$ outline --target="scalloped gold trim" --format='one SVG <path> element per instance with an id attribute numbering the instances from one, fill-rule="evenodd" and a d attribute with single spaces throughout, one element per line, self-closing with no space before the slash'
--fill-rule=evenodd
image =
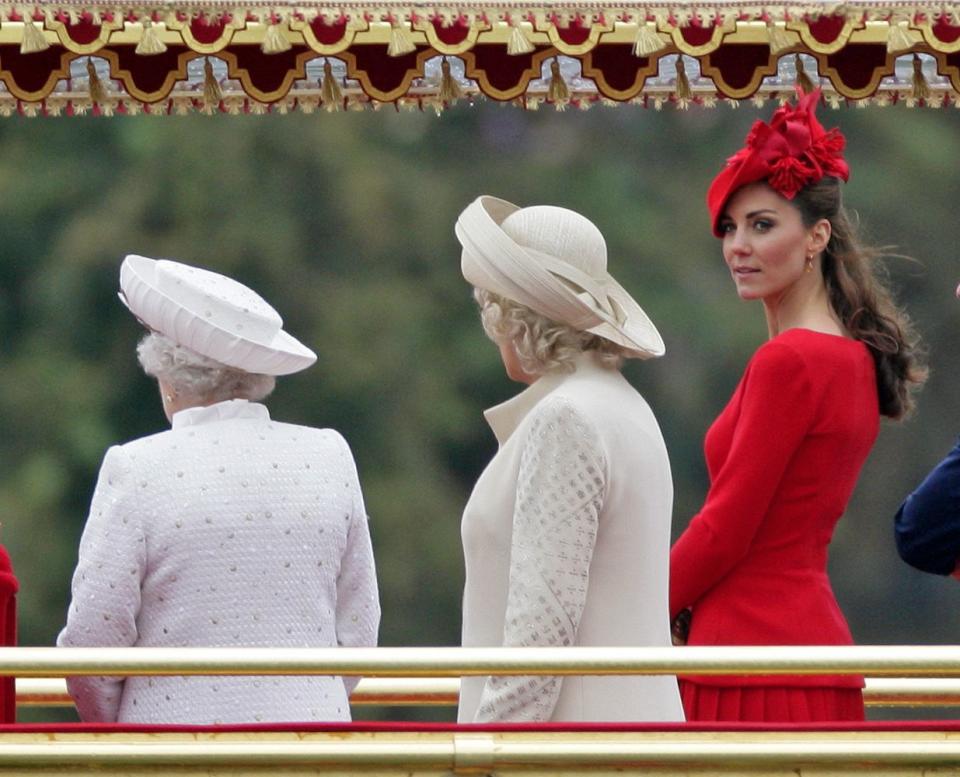
<path id="1" fill-rule="evenodd" d="M 227 63 L 228 77 L 237 79 L 240 83 L 244 93 L 254 100 L 264 103 L 273 103 L 284 98 L 291 90 L 295 82 L 306 77 L 306 63 L 311 60 L 317 58 L 317 54 L 311 50 L 298 53 L 295 57 L 293 67 L 286 72 L 279 88 L 271 92 L 265 92 L 257 88 L 250 77 L 248 69 L 239 65 L 236 55 L 229 51 L 223 51 L 217 56 Z"/>
<path id="2" fill-rule="evenodd" d="M 951 43 L 940 40 L 933 32 L 933 24 L 928 16 L 927 20 L 910 24 L 910 29 L 920 32 L 924 42 L 932 49 L 932 53 L 955 53 L 960 51 L 960 37 L 955 41 Z"/>
<path id="3" fill-rule="evenodd" d="M 100 51 L 96 56 L 109 62 L 110 78 L 122 82 L 126 94 L 145 104 L 151 104 L 166 99 L 174 89 L 177 83 L 187 78 L 187 64 L 190 60 L 204 56 L 189 49 L 177 55 L 177 68 L 168 71 L 161 87 L 153 92 L 144 92 L 138 88 L 131 71 L 125 68 L 121 68 L 117 52 L 108 48 Z"/>
<path id="4" fill-rule="evenodd" d="M 500 43 L 507 47 L 514 27 L 506 21 L 491 19 L 491 25 L 489 29 L 481 31 L 477 39 L 477 43 L 489 44 L 494 43 Z M 516 26 L 522 28 L 527 39 L 535 46 L 542 46 L 551 45 L 547 33 L 536 30 L 528 21 L 517 22 Z"/>
<path id="5" fill-rule="evenodd" d="M 733 87 L 726 82 L 720 69 L 710 63 L 709 54 L 705 58 L 700 60 L 701 73 L 711 79 L 715 85 L 719 94 L 734 100 L 740 100 L 748 98 L 758 91 L 764 79 L 777 73 L 779 58 L 785 54 L 776 54 L 769 53 L 767 64 L 755 67 L 750 81 L 746 86 L 738 89 Z"/>
<path id="6" fill-rule="evenodd" d="M 0 60 L 0 79 L 6 86 L 10 94 L 21 100 L 32 102 L 41 101 L 54 91 L 58 81 L 69 78 L 70 74 L 70 63 L 79 56 L 72 52 L 64 50 L 60 54 L 60 65 L 58 69 L 52 70 L 44 84 L 40 89 L 32 92 L 21 89 L 14 79 L 14 74 L 5 68 Z"/>
<path id="7" fill-rule="evenodd" d="M 588 38 L 581 44 L 572 45 L 565 43 L 561 37 L 557 26 L 548 20 L 546 15 L 537 15 L 537 29 L 546 29 L 549 41 L 560 53 L 569 56 L 577 56 L 587 53 L 598 45 L 601 36 L 612 31 L 615 26 L 611 24 L 601 24 L 594 22 L 591 26 Z M 542 19 L 543 27 L 539 26 Z"/>
<path id="8" fill-rule="evenodd" d="M 821 43 L 811 32 L 808 23 L 805 19 L 786 21 L 786 29 L 798 34 L 802 43 L 811 53 L 816 52 L 824 54 L 832 54 L 841 49 L 848 41 L 853 32 L 864 28 L 864 22 L 847 17 L 843 27 L 835 40 L 828 44 Z"/>
<path id="9" fill-rule="evenodd" d="M 291 30 L 298 32 L 302 35 L 305 43 L 316 53 L 325 56 L 334 56 L 346 50 L 353 44 L 358 32 L 368 26 L 360 27 L 347 23 L 344 36 L 341 40 L 333 44 L 324 44 L 318 40 L 309 21 L 302 19 L 292 18 L 289 23 Z"/>
<path id="10" fill-rule="evenodd" d="M 459 55 L 470 49 L 476 44 L 481 33 L 489 31 L 491 26 L 474 19 L 470 24 L 466 38 L 458 44 L 446 44 L 439 38 L 433 25 L 430 20 L 425 18 L 420 20 L 415 24 L 413 29 L 420 31 L 424 34 L 429 45 L 439 53 L 452 56 Z"/>
<path id="11" fill-rule="evenodd" d="M 728 19 L 721 24 L 713 26 L 710 39 L 707 43 L 699 45 L 691 45 L 684 38 L 680 27 L 672 25 L 666 22 L 662 23 L 658 18 L 657 28 L 659 32 L 669 35 L 674 47 L 683 54 L 698 57 L 708 54 L 717 49 L 723 42 L 726 36 L 736 32 L 738 23 L 734 20 Z"/>
<path id="12" fill-rule="evenodd" d="M 956 65 L 949 64 L 946 60 L 947 54 L 952 52 L 932 52 L 937 62 L 937 72 L 941 75 L 946 76 L 950 81 L 954 89 L 960 92 L 960 64 Z"/>
<path id="13" fill-rule="evenodd" d="M 582 71 L 584 76 L 593 79 L 597 86 L 598 91 L 606 98 L 617 101 L 629 101 L 638 96 L 644 89 L 647 79 L 657 74 L 659 67 L 659 61 L 662 56 L 674 55 L 678 54 L 672 47 L 668 46 L 664 50 L 649 58 L 648 65 L 638 70 L 633 85 L 625 90 L 615 89 L 606 81 L 605 74 L 600 68 L 594 67 L 592 62 L 593 52 L 588 52 L 582 61 Z"/>
<path id="14" fill-rule="evenodd" d="M 540 76 L 543 62 L 548 59 L 557 55 L 556 49 L 549 47 L 532 53 L 530 66 L 524 70 L 518 83 L 514 88 L 507 90 L 501 90 L 496 88 L 490 83 L 485 70 L 478 69 L 473 51 L 468 51 L 461 55 L 465 65 L 465 77 L 476 80 L 481 91 L 487 96 L 499 101 L 510 101 L 525 95 L 530 81 Z"/>
<path id="15" fill-rule="evenodd" d="M 294 46 L 301 42 L 320 55 L 337 55 L 354 43 L 387 42 L 395 28 L 388 20 L 392 17 L 409 32 L 415 44 L 427 43 L 439 53 L 459 56 L 479 42 L 507 44 L 516 24 L 522 27 L 526 36 L 535 46 L 550 45 L 566 56 L 581 56 L 596 46 L 605 35 L 635 35 L 635 19 L 655 18 L 658 32 L 671 41 L 675 49 L 690 56 L 701 57 L 729 42 L 769 42 L 768 20 L 799 41 L 788 50 L 803 49 L 811 53 L 834 54 L 851 41 L 888 41 L 891 22 L 900 24 L 914 42 L 915 49 L 952 53 L 960 50 L 960 40 L 945 43 L 934 35 L 932 19 L 945 14 L 960 23 L 960 5 L 888 5 L 864 1 L 835 6 L 793 7 L 776 8 L 758 5 L 721 6 L 714 9 L 686 4 L 667 6 L 635 2 L 611 11 L 590 6 L 485 6 L 460 9 L 471 25 L 465 40 L 455 45 L 444 44 L 425 15 L 410 23 L 411 7 L 388 2 L 375 6 L 344 4 L 338 8 L 308 9 L 283 3 L 275 6 L 252 6 L 250 11 L 218 4 L 211 0 L 201 0 L 186 7 L 191 14 L 232 12 L 233 16 L 217 42 L 201 43 L 193 35 L 188 21 L 178 21 L 169 6 L 136 6 L 136 14 L 142 19 L 158 14 L 151 32 L 168 45 L 185 45 L 199 54 L 215 54 L 235 43 L 262 43 L 271 26 L 267 19 L 273 12 L 281 17 L 284 36 Z M 91 55 L 103 47 L 140 42 L 144 32 L 141 22 L 123 22 L 131 7 L 68 4 L 43 6 L 46 39 L 78 54 Z M 60 11 L 74 18 L 88 10 L 99 18 L 113 12 L 113 22 L 103 22 L 96 42 L 77 45 L 66 32 L 66 25 L 55 18 Z M 307 20 L 317 13 L 330 15 L 342 12 L 350 18 L 344 39 L 329 45 L 319 43 Z M 816 9 L 846 18 L 839 36 L 828 44 L 820 43 L 811 33 L 807 18 Z M 571 46 L 563 41 L 553 20 L 553 13 L 564 19 L 580 14 L 591 25 L 586 42 Z M 683 28 L 698 19 L 711 34 L 705 44 L 691 45 L 683 36 Z M 20 43 L 23 35 L 22 23 L 3 21 L 0 25 L 0 41 Z M 0 0 L 0 19 L 25 7 Z M 246 14 L 250 13 L 261 21 L 247 24 Z M 443 8 L 444 19 L 456 12 Z"/>
<path id="16" fill-rule="evenodd" d="M 124 25 L 123 19 L 115 15 L 112 21 L 101 20 L 100 29 L 97 39 L 87 44 L 79 44 L 72 39 L 68 32 L 68 26 L 51 15 L 46 15 L 45 28 L 55 33 L 61 45 L 66 49 L 79 55 L 90 55 L 107 45 L 111 37 L 115 32 L 123 29 Z"/>
<path id="17" fill-rule="evenodd" d="M 425 66 L 425 62 L 436 54 L 432 49 L 426 48 L 417 52 L 416 59 L 416 66 L 413 70 L 407 69 L 401 84 L 390 92 L 382 92 L 373 86 L 366 71 L 358 69 L 355 56 L 351 51 L 344 51 L 339 57 L 347 64 L 347 76 L 358 81 L 364 93 L 376 100 L 383 102 L 392 102 L 407 94 L 414 78 L 423 77 Z"/>
<path id="18" fill-rule="evenodd" d="M 201 43 L 194 37 L 189 20 L 182 22 L 176 18 L 175 14 L 169 14 L 166 23 L 166 28 L 179 32 L 184 43 L 194 51 L 203 54 L 215 54 L 225 49 L 232 42 L 236 32 L 246 29 L 246 20 L 244 13 L 240 19 L 241 14 L 235 14 L 229 23 L 225 23 L 223 32 L 218 40 L 212 43 Z"/>
<path id="19" fill-rule="evenodd" d="M 814 52 L 810 54 L 818 61 L 818 71 L 820 76 L 828 79 L 836 93 L 846 98 L 859 101 L 872 96 L 876 93 L 883 79 L 894 74 L 896 58 L 900 55 L 887 53 L 883 67 L 874 69 L 870 81 L 865 87 L 858 89 L 849 88 L 841 79 L 839 71 L 828 64 L 828 56 Z"/>

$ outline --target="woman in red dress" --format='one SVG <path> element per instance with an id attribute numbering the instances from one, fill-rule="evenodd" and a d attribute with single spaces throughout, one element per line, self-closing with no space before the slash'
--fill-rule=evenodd
<path id="1" fill-rule="evenodd" d="M 707 198 L 713 227 L 740 298 L 763 302 L 770 338 L 753 356 L 732 398 L 706 434 L 705 449 L 711 485 L 704 505 L 671 551 L 671 615 L 681 624 L 690 615 L 687 645 L 845 645 L 853 641 L 826 574 L 827 547 L 878 432 L 880 414 L 899 419 L 911 408 L 911 389 L 923 380 L 908 321 L 871 269 L 872 253 L 860 246 L 841 202 L 840 179 L 847 180 L 850 171 L 842 156 L 844 138 L 835 128 L 827 133 L 815 118 L 818 90 L 776 111 L 770 123 L 756 122 L 745 144 L 712 183 Z M 806 721 L 863 719 L 862 678 L 848 676 L 715 676 L 684 678 L 680 685 L 688 721 Z"/>

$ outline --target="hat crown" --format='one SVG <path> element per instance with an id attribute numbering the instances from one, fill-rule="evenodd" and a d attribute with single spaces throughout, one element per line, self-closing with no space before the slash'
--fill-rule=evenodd
<path id="1" fill-rule="evenodd" d="M 850 168 L 843 156 L 845 139 L 838 129 L 825 130 L 814 114 L 822 93 L 818 88 L 807 94 L 797 85 L 798 98 L 795 105 L 787 103 L 776 110 L 768 123 L 759 120 L 755 122 L 746 139 L 744 147 L 728 159 L 726 165 L 711 183 L 707 193 L 707 205 L 715 235 L 721 238 L 720 220 L 727 201 L 736 190 L 750 183 L 763 180 L 784 198 L 791 200 L 805 187 L 828 177 L 849 181 Z"/>
<path id="2" fill-rule="evenodd" d="M 606 244 L 601 232 L 589 219 L 571 210 L 554 206 L 532 206 L 516 210 L 503 220 L 501 227 L 516 243 L 528 249 L 554 257 L 596 279 L 603 277 L 607 270 L 607 255 Z"/>
<path id="3" fill-rule="evenodd" d="M 548 319 L 600 336 L 623 347 L 627 356 L 645 358 L 664 354 L 663 341 L 653 324 L 633 298 L 608 274 L 606 244 L 601 233 L 588 219 L 573 211 L 553 206 L 535 206 L 519 209 L 510 202 L 482 194 L 468 206 L 457 219 L 455 230 L 462 247 L 461 270 L 467 282 L 530 308 Z"/>
<path id="4" fill-rule="evenodd" d="M 255 292 L 245 285 L 218 273 L 168 260 L 157 260 L 156 265 L 156 281 L 158 290 L 177 302 L 192 313 L 223 330 L 262 344 L 270 343 L 284 325 L 278 312 Z"/>

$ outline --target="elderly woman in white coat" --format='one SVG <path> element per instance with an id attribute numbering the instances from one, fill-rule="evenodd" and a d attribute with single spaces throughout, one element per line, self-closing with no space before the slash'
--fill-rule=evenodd
<path id="1" fill-rule="evenodd" d="M 480 477 L 464 510 L 462 532 L 466 566 L 462 641 L 464 646 L 669 646 L 668 569 L 672 491 L 670 467 L 662 435 L 650 407 L 618 371 L 624 358 L 651 358 L 665 352 L 660 335 L 641 308 L 608 273 L 605 241 L 593 223 L 573 211 L 547 206 L 522 208 L 486 195 L 469 205 L 457 220 L 456 233 L 462 245 L 462 272 L 474 287 L 485 331 L 498 347 L 508 376 L 530 386 L 516 397 L 485 412 L 500 447 Z M 459 706 L 459 722 L 542 721 L 676 721 L 684 719 L 675 676 L 464 677 Z"/>
<path id="2" fill-rule="evenodd" d="M 128 255 L 121 266 L 121 299 L 150 331 L 137 348 L 141 365 L 156 380 L 172 429 L 108 449 L 104 459 L 81 542 L 67 623 L 57 640 L 60 646 L 334 647 L 375 645 L 380 613 L 368 524 L 354 460 L 346 442 L 336 431 L 275 422 L 261 402 L 274 388 L 275 376 L 303 370 L 315 361 L 315 354 L 284 331 L 278 313 L 250 289 L 223 275 L 171 261 Z M 349 721 L 349 693 L 357 680 L 331 677 L 73 677 L 67 683 L 83 721 L 210 724 L 268 721 Z"/>

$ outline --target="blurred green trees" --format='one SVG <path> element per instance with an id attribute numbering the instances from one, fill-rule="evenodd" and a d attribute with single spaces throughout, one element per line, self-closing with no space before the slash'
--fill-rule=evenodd
<path id="1" fill-rule="evenodd" d="M 759 114 L 752 108 L 656 112 L 637 108 L 525 112 L 489 103 L 433 115 L 391 112 L 304 116 L 3 120 L 0 136 L 0 539 L 9 549 L 21 581 L 21 643 L 49 646 L 63 623 L 76 547 L 104 448 L 165 427 L 154 385 L 138 371 L 133 351 L 140 329 L 116 298 L 118 266 L 126 252 L 176 258 L 226 272 L 252 285 L 279 308 L 290 331 L 318 350 L 318 366 L 282 381 L 270 404 L 276 418 L 340 429 L 354 448 L 372 522 L 384 613 L 381 640 L 386 645 L 457 645 L 462 572 L 458 519 L 473 482 L 496 446 L 480 411 L 514 393 L 479 325 L 469 291 L 461 279 L 453 223 L 461 208 L 482 192 L 523 204 L 550 203 L 580 209 L 606 233 L 613 273 L 640 300 L 666 337 L 667 355 L 659 361 L 629 365 L 627 373 L 657 411 L 671 452 L 676 484 L 675 532 L 697 511 L 706 489 L 701 436 L 729 396 L 747 359 L 766 334 L 760 307 L 738 302 L 710 232 L 702 197 L 708 183 Z M 890 525 L 899 502 L 950 446 L 960 426 L 960 355 L 952 345 L 960 331 L 960 303 L 952 296 L 960 271 L 955 255 L 960 242 L 960 178 L 949 162 L 960 154 L 960 115 L 951 110 L 865 109 L 822 112 L 825 125 L 839 124 L 848 136 L 853 177 L 846 192 L 871 240 L 916 258 L 889 262 L 891 277 L 927 341 L 933 373 L 912 421 L 885 426 L 834 544 L 831 565 L 835 585 L 858 642 L 868 643 L 955 642 L 960 638 L 959 584 L 915 573 L 896 559 Z"/>

